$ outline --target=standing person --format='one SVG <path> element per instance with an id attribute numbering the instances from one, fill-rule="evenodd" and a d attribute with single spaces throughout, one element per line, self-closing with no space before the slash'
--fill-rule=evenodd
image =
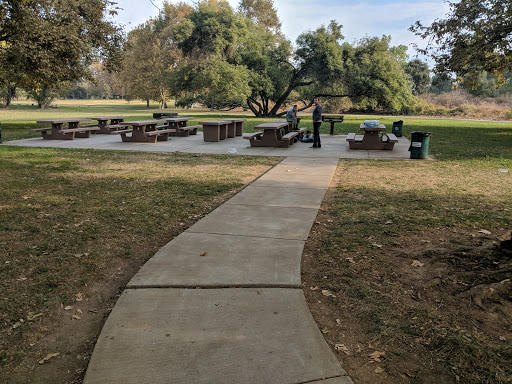
<path id="1" fill-rule="evenodd" d="M 314 100 L 315 107 L 313 111 L 313 124 L 314 130 L 313 134 L 314 142 L 312 148 L 321 148 L 320 136 L 319 131 L 322 121 L 322 106 L 321 106 L 319 101 L 319 97 L 315 97 Z"/>

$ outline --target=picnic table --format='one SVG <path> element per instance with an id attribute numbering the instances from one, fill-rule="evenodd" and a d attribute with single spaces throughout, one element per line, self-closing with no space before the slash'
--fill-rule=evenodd
<path id="1" fill-rule="evenodd" d="M 51 127 L 43 128 L 31 129 L 30 132 L 41 132 L 43 139 L 50 140 L 72 140 L 75 138 L 89 138 L 92 132 L 100 131 L 99 130 L 98 126 L 94 124 L 80 126 L 78 123 L 91 120 L 91 118 L 68 118 L 64 119 L 42 120 L 37 121 L 38 124 L 51 124 Z M 63 127 L 65 123 L 68 126 Z"/>
<path id="2" fill-rule="evenodd" d="M 187 126 L 188 121 L 196 119 L 193 117 L 172 117 L 170 118 L 164 118 L 164 119 L 169 127 L 175 129 L 175 132 L 168 133 L 171 136 L 176 136 L 185 137 L 191 135 L 197 135 L 197 129 L 201 127 L 199 125 L 191 126 Z"/>
<path id="3" fill-rule="evenodd" d="M 203 129 L 204 141 L 207 142 L 217 142 L 226 139 L 228 136 L 228 126 L 230 122 L 226 120 L 210 120 L 206 121 L 201 121 L 197 123 L 202 125 Z"/>
<path id="4" fill-rule="evenodd" d="M 226 119 L 222 119 L 229 122 L 228 127 L 227 137 L 232 138 L 236 136 L 242 136 L 243 134 L 243 124 L 246 120 L 247 119 L 237 118 L 230 118 Z"/>
<path id="5" fill-rule="evenodd" d="M 325 122 L 329 122 L 330 124 L 330 135 L 334 135 L 334 129 L 335 123 L 340 123 L 344 121 L 344 116 L 342 115 L 323 115 L 322 117 L 322 121 Z"/>
<path id="6" fill-rule="evenodd" d="M 103 134 L 109 134 L 112 132 L 110 131 L 118 130 L 123 127 L 118 123 L 125 121 L 123 120 L 127 117 L 123 116 L 101 116 L 97 117 L 90 117 L 91 119 L 99 121 L 98 122 L 98 126 L 100 130 L 96 133 Z M 110 124 L 108 124 L 109 119 L 110 120 Z"/>
<path id="7" fill-rule="evenodd" d="M 120 122 L 119 125 L 126 127 L 130 127 L 132 128 L 113 131 L 109 134 L 120 134 L 123 142 L 132 142 L 155 143 L 158 141 L 166 141 L 169 137 L 169 133 L 175 132 L 175 129 L 170 128 L 166 125 L 159 125 L 167 122 L 164 118 L 159 120 L 145 120 L 124 122 Z M 131 132 L 131 136 L 126 135 Z"/>
<path id="8" fill-rule="evenodd" d="M 296 131 L 292 131 L 284 134 L 282 134 L 283 129 L 288 129 L 289 122 L 285 120 L 278 120 L 257 125 L 254 129 L 261 129 L 262 131 L 244 135 L 244 139 L 250 140 L 251 147 L 287 147 L 293 144 L 293 138 L 300 133 Z"/>
<path id="9" fill-rule="evenodd" d="M 386 127 L 382 124 L 376 127 L 368 127 L 363 122 L 360 126 L 360 130 L 364 132 L 364 135 L 357 135 L 354 133 L 349 133 L 346 140 L 349 142 L 349 149 L 382 150 L 392 150 L 395 144 L 398 140 L 395 135 L 390 133 L 388 134 L 384 133 Z"/>
<path id="10" fill-rule="evenodd" d="M 174 117 L 178 116 L 178 113 L 174 112 L 160 112 L 156 113 L 153 113 L 153 118 L 156 119 L 160 119 L 164 117 Z"/>

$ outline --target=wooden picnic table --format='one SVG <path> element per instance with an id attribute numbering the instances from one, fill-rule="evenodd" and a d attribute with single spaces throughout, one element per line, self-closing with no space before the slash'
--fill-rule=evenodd
<path id="1" fill-rule="evenodd" d="M 230 139 L 236 136 L 242 136 L 243 134 L 243 124 L 246 120 L 247 119 L 237 118 L 230 118 L 226 119 L 222 119 L 229 122 L 227 135 Z"/>
<path id="2" fill-rule="evenodd" d="M 357 135 L 354 133 L 349 133 L 346 140 L 349 142 L 349 149 L 382 150 L 392 150 L 395 144 L 398 140 L 395 135 L 391 133 L 387 134 L 383 132 L 387 129 L 382 123 L 377 127 L 367 127 L 363 122 L 360 126 L 360 130 L 364 132 L 364 135 Z"/>
<path id="3" fill-rule="evenodd" d="M 282 130 L 288 127 L 289 122 L 285 120 L 279 120 L 265 123 L 255 126 L 255 129 L 261 129 L 262 131 L 257 132 L 245 135 L 244 138 L 250 140 L 251 147 L 287 147 L 293 144 L 293 138 L 299 134 L 299 133 L 295 131 L 289 132 L 284 135 L 282 134 Z"/>
<path id="4" fill-rule="evenodd" d="M 72 140 L 75 138 L 89 138 L 92 132 L 100 131 L 97 125 L 91 125 L 79 126 L 79 122 L 90 121 L 90 118 L 67 118 L 66 119 L 62 119 L 40 120 L 35 122 L 39 124 L 51 124 L 51 127 L 43 128 L 31 129 L 30 132 L 41 132 L 43 139 L 50 140 Z M 63 127 L 65 123 L 68 126 Z"/>
<path id="5" fill-rule="evenodd" d="M 207 142 L 217 142 L 223 140 L 227 138 L 227 133 L 229 122 L 225 120 L 210 120 L 206 121 L 201 121 L 197 123 L 202 125 L 203 129 L 204 141 Z"/>
<path id="6" fill-rule="evenodd" d="M 122 129 L 117 131 L 113 131 L 109 134 L 120 134 L 123 142 L 132 142 L 155 143 L 158 141 L 165 141 L 169 139 L 169 133 L 174 132 L 176 129 L 171 129 L 166 125 L 157 126 L 166 122 L 165 118 L 160 120 L 145 120 L 124 122 L 120 122 L 119 125 L 126 127 L 132 127 L 129 129 Z M 126 135 L 131 132 L 131 136 Z"/>
<path id="7" fill-rule="evenodd" d="M 194 117 L 172 117 L 170 118 L 164 118 L 168 126 L 176 130 L 176 131 L 168 134 L 171 136 L 176 136 L 185 137 L 191 135 L 197 135 L 197 129 L 201 127 L 199 125 L 191 126 L 187 126 L 188 121 L 197 119 Z"/>
<path id="8" fill-rule="evenodd" d="M 127 116 L 100 116 L 98 117 L 90 117 L 91 119 L 99 121 L 98 122 L 98 127 L 101 129 L 96 133 L 103 134 L 110 134 L 112 130 L 113 131 L 118 130 L 122 127 L 118 123 L 123 122 L 126 117 Z M 109 119 L 110 120 L 110 124 L 108 124 Z"/>

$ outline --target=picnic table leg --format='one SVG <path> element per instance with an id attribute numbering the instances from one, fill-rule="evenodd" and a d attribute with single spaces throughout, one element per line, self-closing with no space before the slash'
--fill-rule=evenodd
<path id="1" fill-rule="evenodd" d="M 75 137 L 75 132 L 65 133 L 60 133 L 57 131 L 62 130 L 62 123 L 57 123 L 59 124 L 52 124 L 52 130 L 50 134 L 46 132 L 42 132 L 42 135 L 43 139 L 50 140 L 73 140 Z"/>

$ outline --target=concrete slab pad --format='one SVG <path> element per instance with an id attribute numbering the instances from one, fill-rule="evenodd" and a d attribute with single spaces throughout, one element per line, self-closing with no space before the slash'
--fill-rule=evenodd
<path id="1" fill-rule="evenodd" d="M 181 234 L 157 252 L 140 270 L 127 285 L 129 287 L 227 287 L 232 286 L 251 287 L 301 287 L 300 264 L 304 244 L 303 240 L 263 239 L 256 237 L 249 237 L 185 232 Z"/>
<path id="2" fill-rule="evenodd" d="M 328 347 L 310 314 L 301 289 L 218 289 L 204 290 L 182 289 L 127 289 L 121 296 L 106 322 L 96 345 L 84 380 L 84 384 L 138 384 L 142 383 L 163 384 L 216 384 L 237 383 L 286 384 L 303 383 L 346 374 Z"/>
<path id="3" fill-rule="evenodd" d="M 301 240 L 306 240 L 309 232 L 317 213 L 317 209 L 308 209 L 306 208 L 296 209 L 284 207 L 260 206 L 248 206 L 229 204 L 224 204 L 195 224 L 185 232 L 219 234 L 226 234 L 240 236 L 245 236 L 265 238 Z"/>
<path id="4" fill-rule="evenodd" d="M 306 177 L 310 175 L 331 175 L 335 172 L 339 158 L 334 159 L 330 158 L 327 160 L 335 160 L 335 164 L 319 165 L 314 167 L 310 167 L 308 163 L 304 162 L 298 162 L 295 164 L 285 164 L 281 163 L 276 166 L 267 172 L 269 173 L 280 173 L 284 178 L 288 174 L 300 174 Z"/>
<path id="5" fill-rule="evenodd" d="M 296 208 L 304 208 L 319 209 L 325 194 L 325 189 L 305 188 L 288 188 L 266 187 L 262 187 L 255 185 L 251 185 L 243 190 L 225 203 L 232 204 L 254 206 L 270 206 Z"/>
<path id="6" fill-rule="evenodd" d="M 298 173 L 292 173 L 285 175 L 278 173 L 268 172 L 253 183 L 252 185 L 262 187 L 274 187 L 299 188 L 314 188 L 327 189 L 332 178 L 332 174 L 314 174 L 306 175 Z"/>

